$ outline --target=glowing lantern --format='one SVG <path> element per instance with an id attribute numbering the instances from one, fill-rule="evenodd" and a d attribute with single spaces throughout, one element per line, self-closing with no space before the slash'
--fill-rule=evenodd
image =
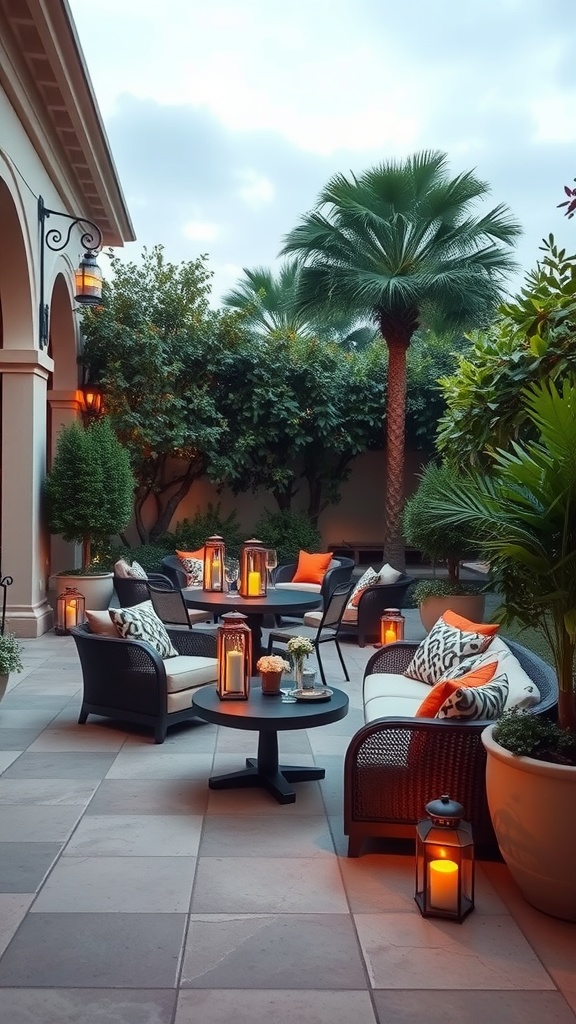
<path id="1" fill-rule="evenodd" d="M 463 806 L 444 795 L 438 800 L 433 800 L 426 805 L 426 811 L 429 817 L 418 822 L 416 844 L 416 889 L 415 900 L 423 916 L 443 917 L 460 922 L 474 909 L 474 847 L 470 822 L 462 821 Z"/>
<path id="2" fill-rule="evenodd" d="M 237 612 L 228 612 L 223 615 L 217 630 L 217 653 L 218 665 L 217 692 L 220 699 L 237 699 L 246 700 L 249 695 L 252 654 L 251 649 L 251 632 L 246 623 L 246 616 Z"/>
<path id="3" fill-rule="evenodd" d="M 260 540 L 250 539 L 242 547 L 240 557 L 240 574 L 238 586 L 240 595 L 245 598 L 258 598 L 265 597 L 267 593 L 267 583 L 266 548 Z"/>
<path id="4" fill-rule="evenodd" d="M 57 604 L 57 608 L 56 623 L 54 629 L 58 635 L 64 635 L 68 634 L 70 629 L 85 622 L 85 599 L 83 595 L 75 589 L 67 587 L 63 593 L 58 597 Z"/>
<path id="5" fill-rule="evenodd" d="M 218 535 L 214 535 L 205 540 L 204 551 L 203 574 L 203 587 L 205 591 L 222 592 L 225 588 L 224 583 L 225 577 L 224 572 L 225 550 L 225 544 L 223 538 Z"/>

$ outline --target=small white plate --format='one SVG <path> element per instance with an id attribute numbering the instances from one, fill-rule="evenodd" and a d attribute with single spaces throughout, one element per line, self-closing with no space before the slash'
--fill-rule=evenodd
<path id="1" fill-rule="evenodd" d="M 292 694 L 295 699 L 299 701 L 326 701 L 330 699 L 333 694 L 332 690 L 326 687 L 322 687 L 321 689 L 307 690 L 294 690 Z"/>

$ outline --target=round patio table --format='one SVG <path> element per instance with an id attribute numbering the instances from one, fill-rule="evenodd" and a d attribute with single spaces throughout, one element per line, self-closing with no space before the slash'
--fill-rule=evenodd
<path id="1" fill-rule="evenodd" d="M 185 588 L 181 591 L 188 606 L 220 615 L 229 611 L 239 611 L 247 616 L 247 622 L 252 634 L 252 674 L 256 675 L 256 662 L 263 653 L 261 640 L 263 619 L 266 614 L 277 615 L 287 615 L 302 614 L 323 604 L 321 594 L 295 590 L 270 589 L 265 598 L 244 598 L 235 591 L 229 592 L 211 592 L 196 588 Z"/>
<path id="2" fill-rule="evenodd" d="M 300 701 L 292 703 L 283 702 L 280 695 L 263 695 L 260 686 L 252 685 L 248 700 L 221 700 L 213 684 L 195 690 L 191 699 L 197 716 L 212 723 L 238 729 L 259 731 L 257 758 L 246 758 L 246 769 L 210 778 L 208 784 L 211 789 L 263 787 L 281 804 L 294 803 L 296 798 L 291 782 L 317 780 L 325 778 L 325 768 L 279 764 L 278 745 L 278 732 L 316 727 L 340 720 L 348 713 L 349 700 L 347 694 L 333 687 L 329 701 Z"/>

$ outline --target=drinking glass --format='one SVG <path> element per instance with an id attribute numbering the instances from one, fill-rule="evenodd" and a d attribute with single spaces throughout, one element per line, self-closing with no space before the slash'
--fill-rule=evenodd
<path id="1" fill-rule="evenodd" d="M 297 699 L 292 695 L 296 687 L 296 682 L 293 672 L 283 674 L 281 682 L 280 689 L 282 694 L 281 703 L 295 703 Z"/>
<path id="2" fill-rule="evenodd" d="M 238 559 L 226 556 L 224 562 L 225 578 L 230 591 L 236 589 L 236 586 L 239 575 L 240 564 Z"/>
<path id="3" fill-rule="evenodd" d="M 278 564 L 277 553 L 275 549 L 266 549 L 266 565 L 268 580 L 268 589 L 275 589 L 273 570 L 276 569 Z"/>

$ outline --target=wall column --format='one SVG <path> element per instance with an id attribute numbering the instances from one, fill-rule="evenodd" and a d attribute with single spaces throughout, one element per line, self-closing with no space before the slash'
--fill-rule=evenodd
<path id="1" fill-rule="evenodd" d="M 2 375 L 2 496 L 1 509 L 2 531 L 2 573 L 13 576 L 14 582 L 8 590 L 7 618 L 9 627 L 21 637 L 37 637 L 52 627 L 52 611 L 47 600 L 47 579 L 49 568 L 49 546 L 41 515 L 42 486 L 46 470 L 46 405 L 47 379 L 53 368 L 53 361 L 46 353 L 36 350 L 1 349 L 0 354 L 0 371 Z"/>

